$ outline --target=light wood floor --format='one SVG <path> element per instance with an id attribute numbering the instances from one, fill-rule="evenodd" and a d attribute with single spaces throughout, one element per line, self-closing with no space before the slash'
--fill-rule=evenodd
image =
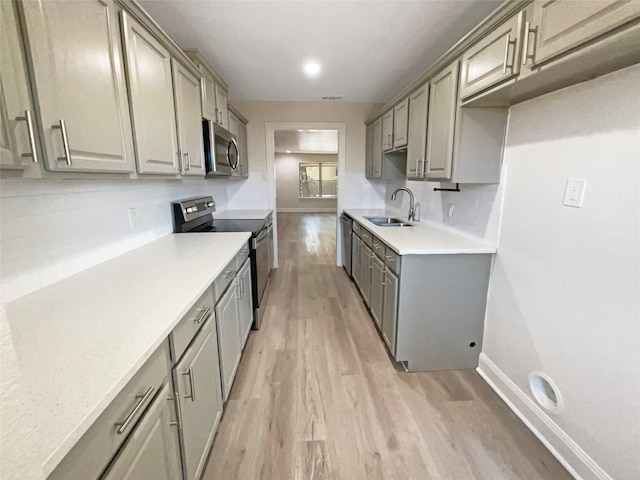
<path id="1" fill-rule="evenodd" d="M 272 273 L 263 328 L 251 334 L 204 475 L 205 480 L 372 479 L 571 479 L 566 471 L 473 370 L 426 373 L 404 373 L 395 368 L 353 284 L 342 269 L 335 267 L 335 214 L 278 214 L 279 257 L 280 268 Z"/>

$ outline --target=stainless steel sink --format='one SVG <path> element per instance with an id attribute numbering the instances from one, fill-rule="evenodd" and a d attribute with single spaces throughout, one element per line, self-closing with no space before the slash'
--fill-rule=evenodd
<path id="1" fill-rule="evenodd" d="M 369 221 L 378 226 L 385 227 L 398 227 L 413 226 L 412 224 L 400 219 L 392 217 L 364 217 Z"/>

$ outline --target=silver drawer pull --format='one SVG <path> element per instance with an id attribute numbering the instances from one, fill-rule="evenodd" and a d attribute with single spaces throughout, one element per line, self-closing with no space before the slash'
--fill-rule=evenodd
<path id="1" fill-rule="evenodd" d="M 242 298 L 242 294 L 240 284 L 240 282 L 236 282 L 235 287 L 236 285 L 236 298 L 237 300 L 241 300 Z"/>
<path id="2" fill-rule="evenodd" d="M 389 256 L 385 255 L 386 260 L 390 262 L 394 262 L 395 261 L 394 257 Z"/>
<path id="3" fill-rule="evenodd" d="M 374 243 L 373 245 L 375 249 L 379 249 L 382 247 L 379 245 Z"/>
<path id="4" fill-rule="evenodd" d="M 125 419 L 124 421 L 120 421 L 113 423 L 119 427 L 116 432 L 120 435 L 124 433 L 133 421 L 136 416 L 141 410 L 146 402 L 152 395 L 155 389 L 152 385 L 143 395 L 136 395 L 140 400 Z"/>
<path id="5" fill-rule="evenodd" d="M 182 423 L 182 418 L 181 407 L 179 401 L 179 396 L 178 392 L 174 392 L 174 396 L 172 397 L 168 397 L 167 400 L 170 401 L 175 401 L 176 419 L 175 423 L 174 421 L 168 422 L 172 426 L 176 426 L 179 428 L 177 429 L 182 429 L 183 421 Z"/>
<path id="6" fill-rule="evenodd" d="M 535 59 L 535 37 L 537 34 L 537 27 L 531 28 L 530 23 L 528 20 L 525 24 L 524 37 L 522 53 L 522 65 L 527 65 L 529 58 L 533 62 Z M 531 54 L 529 54 L 529 38 L 530 34 L 534 34 L 534 52 Z"/>
<path id="7" fill-rule="evenodd" d="M 64 157 L 57 157 L 57 161 L 65 161 L 69 167 L 72 165 L 68 138 L 65 121 L 62 118 L 57 125 L 52 125 L 52 129 L 60 129 L 62 138 L 64 153 Z"/>
<path id="8" fill-rule="evenodd" d="M 508 59 L 510 47 L 512 44 L 514 47 L 514 61 L 515 59 L 515 47 L 518 41 L 514 40 L 511 40 L 510 34 L 507 34 L 505 46 L 505 50 L 504 54 L 502 74 L 505 75 L 508 68 L 511 70 L 511 74 L 514 71 L 515 61 L 510 64 L 508 63 Z"/>
<path id="9" fill-rule="evenodd" d="M 187 371 L 182 373 L 183 376 L 188 376 L 189 378 L 190 393 L 189 395 L 185 394 L 183 398 L 190 399 L 191 399 L 192 402 L 196 400 L 195 393 L 193 375 L 193 371 L 190 367 Z"/>
<path id="10" fill-rule="evenodd" d="M 212 308 L 208 306 L 205 308 L 200 310 L 202 311 L 201 315 L 198 318 L 194 319 L 195 322 L 199 324 L 203 323 L 203 321 L 209 317 L 209 313 L 211 309 Z"/>
<path id="11" fill-rule="evenodd" d="M 15 118 L 15 120 L 20 121 L 26 121 L 27 126 L 28 136 L 31 153 L 23 153 L 21 157 L 28 157 L 32 158 L 33 163 L 38 163 L 37 151 L 36 146 L 32 115 L 29 110 L 25 110 L 24 116 L 20 116 Z"/>
<path id="12" fill-rule="evenodd" d="M 223 277 L 226 279 L 231 278 L 237 273 L 233 270 L 229 270 L 225 272 L 225 276 Z"/>

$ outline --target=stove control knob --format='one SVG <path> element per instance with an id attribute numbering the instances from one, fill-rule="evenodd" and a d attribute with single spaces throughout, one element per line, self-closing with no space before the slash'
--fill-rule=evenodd
<path id="1" fill-rule="evenodd" d="M 208 207 L 213 207 L 215 205 L 214 202 L 209 202 L 205 205 Z"/>

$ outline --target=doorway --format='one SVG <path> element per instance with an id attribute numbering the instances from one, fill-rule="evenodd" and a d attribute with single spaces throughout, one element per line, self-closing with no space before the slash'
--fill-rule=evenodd
<path id="1" fill-rule="evenodd" d="M 267 178 L 269 197 L 269 207 L 275 211 L 274 228 L 277 233 L 277 212 L 332 212 L 336 214 L 336 265 L 342 266 L 341 243 L 341 231 L 337 213 L 341 211 L 341 187 L 344 183 L 345 165 L 345 124 L 340 123 L 287 122 L 285 123 L 266 123 L 267 169 Z M 274 265 L 277 265 L 277 248 Z"/>

